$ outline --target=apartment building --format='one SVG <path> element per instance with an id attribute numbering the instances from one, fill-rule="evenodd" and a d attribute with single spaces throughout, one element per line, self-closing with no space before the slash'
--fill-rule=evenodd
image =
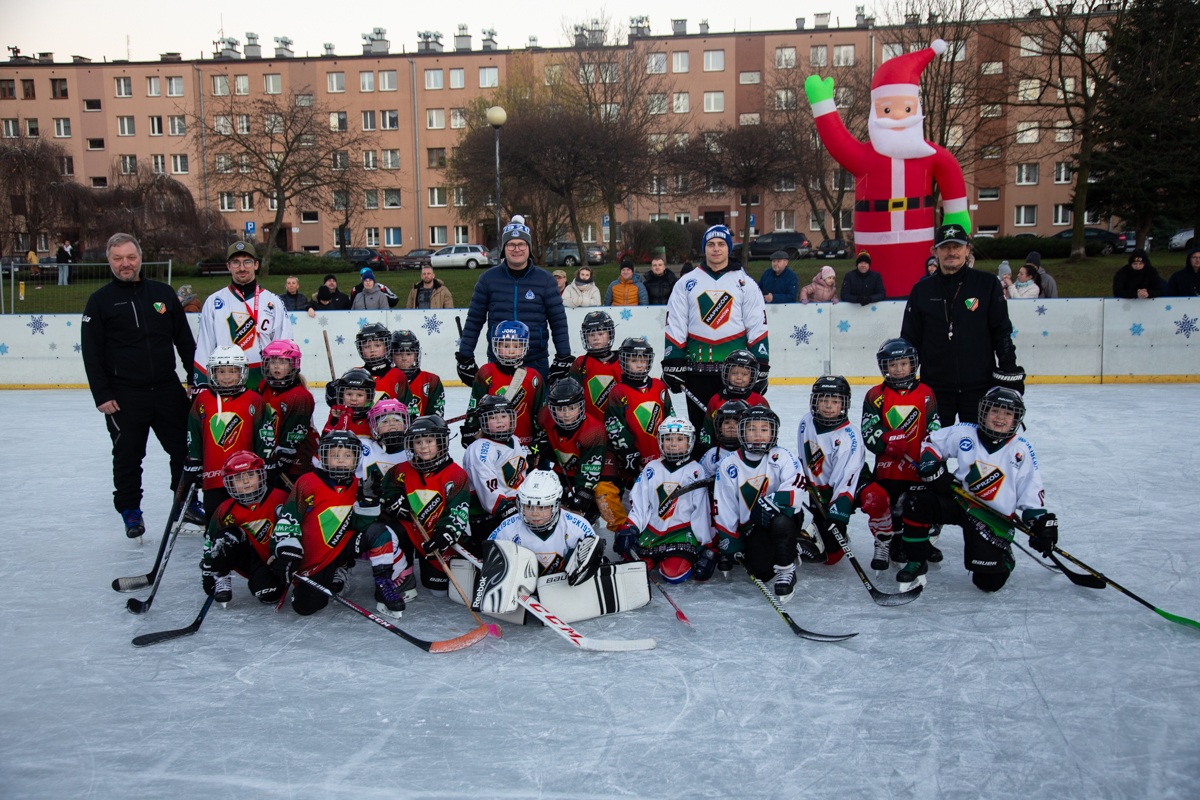
<path id="1" fill-rule="evenodd" d="M 64 146 L 61 173 L 87 186 L 104 187 L 119 173 L 141 170 L 170 175 L 187 185 L 199 203 L 241 232 L 252 222 L 259 240 L 271 227 L 275 211 L 264 199 L 216 192 L 199 142 L 187 129 L 198 114 L 206 119 L 232 95 L 268 95 L 307 91 L 335 111 L 339 123 L 376 134 L 379 149 L 362 157 L 379 169 L 379 190 L 351 200 L 364 204 L 350 244 L 385 247 L 396 251 L 458 243 L 491 243 L 495 227 L 492 219 L 459 219 L 442 167 L 466 124 L 465 108 L 504 82 L 511 59 L 524 53 L 550 65 L 566 51 L 535 46 L 501 51 L 490 31 L 477 49 L 462 25 L 451 49 L 444 48 L 438 35 L 423 33 L 414 52 L 393 53 L 382 28 L 364 36 L 363 54 L 337 55 L 329 45 L 323 55 L 297 57 L 284 37 L 268 56 L 251 33 L 245 46 L 227 38 L 212 59 L 187 60 L 168 52 L 155 62 L 95 61 L 79 55 L 64 63 L 47 53 L 0 62 L 0 114 L 4 138 L 43 137 Z M 900 27 L 877 26 L 860 16 L 853 27 L 828 27 L 828 15 L 818 15 L 815 28 L 798 19 L 795 30 L 740 33 L 688 32 L 686 20 L 673 21 L 673 36 L 650 36 L 648 28 L 635 26 L 631 40 L 650 58 L 633 60 L 623 56 L 631 46 L 613 47 L 615 68 L 663 71 L 670 80 L 670 98 L 655 99 L 672 119 L 695 131 L 721 124 L 757 124 L 766 112 L 763 85 L 778 69 L 834 76 L 865 60 L 872 67 L 903 51 Z M 1069 167 L 1070 130 L 1029 123 L 1019 108 L 980 106 L 988 129 L 1011 133 L 1006 144 L 983 152 L 968 177 L 971 214 L 980 233 L 1052 235 L 1069 227 L 1072 177 Z M 745 214 L 752 214 L 755 234 L 775 230 L 819 231 L 818 213 L 793 183 L 784 182 L 748 199 L 730 193 L 675 195 L 664 175 L 661 195 L 642 194 L 617 213 L 618 222 L 661 216 L 678 221 L 722 221 L 740 230 Z M 950 55 L 1005 87 L 1012 60 L 1026 57 L 1020 39 L 1004 21 L 981 23 Z M 318 252 L 336 247 L 337 219 L 325 208 L 289 208 L 276 242 L 285 249 Z M 585 240 L 604 240 L 600 211 L 584 223 Z M 35 243 L 39 250 L 53 249 L 50 234 Z"/>

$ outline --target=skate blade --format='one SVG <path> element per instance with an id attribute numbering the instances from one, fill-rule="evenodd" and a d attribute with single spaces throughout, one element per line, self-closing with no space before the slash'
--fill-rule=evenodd
<path id="1" fill-rule="evenodd" d="M 775 597 L 776 601 L 782 606 L 786 605 L 792 600 L 795 595 L 795 591 L 782 596 L 776 594 Z"/>
<path id="2" fill-rule="evenodd" d="M 387 608 L 386 604 L 377 602 L 376 607 L 377 612 L 382 616 L 392 619 L 402 619 L 403 611 L 392 611 Z"/>
<path id="3" fill-rule="evenodd" d="M 917 577 L 915 581 L 896 583 L 900 593 L 905 592 L 917 586 L 925 586 L 927 583 L 927 575 L 922 575 Z"/>

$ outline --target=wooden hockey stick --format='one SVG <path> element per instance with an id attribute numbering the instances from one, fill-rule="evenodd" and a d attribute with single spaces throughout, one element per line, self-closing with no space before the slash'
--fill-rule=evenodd
<path id="1" fill-rule="evenodd" d="M 337 378 L 332 357 L 329 338 L 327 330 L 323 330 L 323 335 L 331 376 L 331 380 L 336 380 Z"/>
<path id="2" fill-rule="evenodd" d="M 496 638 L 502 638 L 502 632 L 498 625 L 485 623 L 479 615 L 470 605 L 470 598 L 462 589 L 453 575 L 443 554 L 435 549 L 434 554 L 438 563 L 458 592 L 464 603 L 478 625 L 486 628 L 489 634 Z M 431 538 L 414 513 L 412 519 L 424 542 L 430 542 Z"/>

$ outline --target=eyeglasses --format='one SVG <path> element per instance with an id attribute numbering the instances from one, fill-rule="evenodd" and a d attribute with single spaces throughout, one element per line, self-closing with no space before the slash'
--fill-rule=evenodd
<path id="1" fill-rule="evenodd" d="M 527 248 L 528 244 L 522 240 L 512 240 L 505 244 L 505 248 L 515 248 L 520 249 Z"/>

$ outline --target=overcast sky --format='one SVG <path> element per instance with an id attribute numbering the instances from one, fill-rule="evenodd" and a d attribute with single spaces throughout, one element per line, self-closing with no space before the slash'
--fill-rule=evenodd
<path id="1" fill-rule="evenodd" d="M 378 26 L 386 29 L 394 52 L 415 49 L 418 30 L 440 30 L 448 50 L 459 24 L 468 24 L 475 49 L 479 49 L 482 28 L 495 28 L 501 49 L 524 47 L 530 34 L 538 37 L 540 46 L 561 46 L 568 43 L 563 33 L 571 24 L 603 14 L 627 26 L 630 16 L 649 15 L 652 35 L 670 34 L 672 17 L 688 18 L 688 33 L 697 33 L 700 20 L 707 18 L 712 32 L 792 29 L 798 16 L 805 16 L 811 29 L 815 13 L 829 11 L 845 25 L 854 24 L 855 2 L 844 0 L 814 6 L 773 3 L 755 9 L 756 14 L 739 13 L 738 4 L 708 0 L 668 3 L 657 0 L 621 0 L 592 5 L 536 0 L 516 3 L 475 0 L 460 0 L 456 3 L 384 2 L 369 0 L 333 2 L 314 0 L 173 3 L 160 0 L 118 0 L 98 3 L 93 0 L 2 0 L 4 46 L 18 46 L 24 54 L 51 51 L 59 61 L 75 54 L 98 60 L 126 57 L 127 51 L 133 60 L 156 60 L 162 52 L 181 52 L 185 58 L 210 57 L 223 23 L 225 34 L 244 43 L 247 30 L 258 33 L 266 54 L 271 53 L 276 35 L 292 38 L 296 55 L 323 53 L 324 42 L 332 42 L 338 55 L 361 54 L 361 35 Z"/>

